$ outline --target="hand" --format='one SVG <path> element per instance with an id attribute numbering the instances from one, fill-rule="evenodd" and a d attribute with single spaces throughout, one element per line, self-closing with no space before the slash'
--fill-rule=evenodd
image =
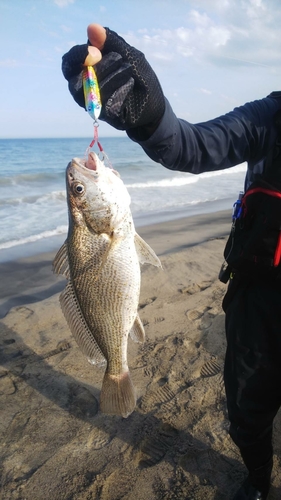
<path id="1" fill-rule="evenodd" d="M 69 82 L 69 88 L 71 93 L 80 106 L 85 107 L 82 83 L 82 73 L 83 65 L 95 65 L 95 69 L 99 83 L 101 95 L 102 107 L 100 118 L 116 128 L 122 130 L 135 129 L 136 135 L 141 139 L 145 139 L 154 131 L 162 117 L 165 109 L 164 96 L 156 75 L 146 60 L 144 54 L 128 44 L 114 32 L 97 24 L 91 24 L 88 28 L 88 44 L 73 47 L 68 53 L 63 56 L 62 70 L 65 77 Z"/>

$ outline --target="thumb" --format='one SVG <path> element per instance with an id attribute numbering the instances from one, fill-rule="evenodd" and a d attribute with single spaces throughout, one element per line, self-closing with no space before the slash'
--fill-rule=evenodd
<path id="1" fill-rule="evenodd" d="M 87 29 L 87 33 L 88 39 L 91 45 L 88 46 L 88 54 L 84 62 L 84 65 L 89 66 L 93 66 L 98 63 L 102 59 L 102 55 L 99 49 L 102 49 L 106 39 L 106 31 L 101 25 L 97 24 L 90 24 Z"/>
<path id="2" fill-rule="evenodd" d="M 99 24 L 95 24 L 93 23 L 88 26 L 87 30 L 87 34 L 90 44 L 98 49 L 102 50 L 106 40 L 106 31 L 104 27 L 103 27 Z"/>

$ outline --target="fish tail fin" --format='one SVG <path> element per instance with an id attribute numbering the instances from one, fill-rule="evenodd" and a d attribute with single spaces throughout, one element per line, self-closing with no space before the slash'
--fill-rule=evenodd
<path id="1" fill-rule="evenodd" d="M 128 371 L 119 375 L 113 375 L 106 372 L 104 377 L 100 397 L 100 408 L 103 413 L 108 414 L 121 415 L 126 418 L 132 413 L 136 405 L 136 397 L 134 388 L 129 371 Z"/>

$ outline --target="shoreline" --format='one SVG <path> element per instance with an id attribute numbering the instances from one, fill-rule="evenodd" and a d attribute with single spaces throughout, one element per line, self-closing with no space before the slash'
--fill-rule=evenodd
<path id="1" fill-rule="evenodd" d="M 220 200 L 210 201 L 183 207 L 172 210 L 140 214 L 133 216 L 135 227 L 137 231 L 141 228 L 158 224 L 174 221 L 185 218 L 191 218 L 198 215 L 207 215 L 214 214 L 221 211 L 231 211 L 233 202 L 233 199 L 224 199 Z M 23 258 L 30 257 L 43 253 L 50 252 L 58 250 L 65 240 L 68 233 L 63 233 L 46 238 L 39 239 L 35 241 L 22 243 L 6 248 L 0 250 L 0 264 L 3 263 L 18 260 Z M 231 223 L 231 213 L 229 219 L 229 228 Z"/>
<path id="2" fill-rule="evenodd" d="M 8 260 L 0 261 L 0 271 L 2 279 L 0 285 L 0 318 L 4 317 L 12 307 L 18 306 L 43 300 L 61 291 L 65 285 L 65 278 L 52 273 L 52 262 L 57 252 L 65 239 L 64 234 L 54 238 L 45 245 L 45 249 L 34 253 L 36 245 L 29 244 L 30 254 L 20 258 L 11 251 Z M 229 233 L 230 227 L 231 214 L 229 210 L 219 211 L 172 219 L 137 227 L 137 231 L 140 235 L 153 249 L 159 257 L 180 251 L 187 248 L 201 244 L 210 239 L 224 237 Z"/>

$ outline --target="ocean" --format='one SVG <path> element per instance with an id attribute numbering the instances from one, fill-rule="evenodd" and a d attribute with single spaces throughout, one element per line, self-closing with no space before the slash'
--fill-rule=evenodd
<path id="1" fill-rule="evenodd" d="M 0 139 L 0 209 L 1 213 L 0 226 L 0 262 L 58 248 L 65 238 L 68 224 L 65 183 L 65 170 L 68 163 L 73 157 L 83 157 L 91 139 L 83 138 L 76 138 L 51 139 Z M 243 189 L 246 165 L 242 164 L 227 170 L 197 175 L 171 171 L 149 159 L 140 146 L 125 137 L 100 138 L 101 143 L 114 169 L 118 171 L 131 196 L 131 208 L 136 227 L 162 221 L 203 213 L 215 212 L 219 210 L 230 209 L 237 198 L 238 192 Z"/>

